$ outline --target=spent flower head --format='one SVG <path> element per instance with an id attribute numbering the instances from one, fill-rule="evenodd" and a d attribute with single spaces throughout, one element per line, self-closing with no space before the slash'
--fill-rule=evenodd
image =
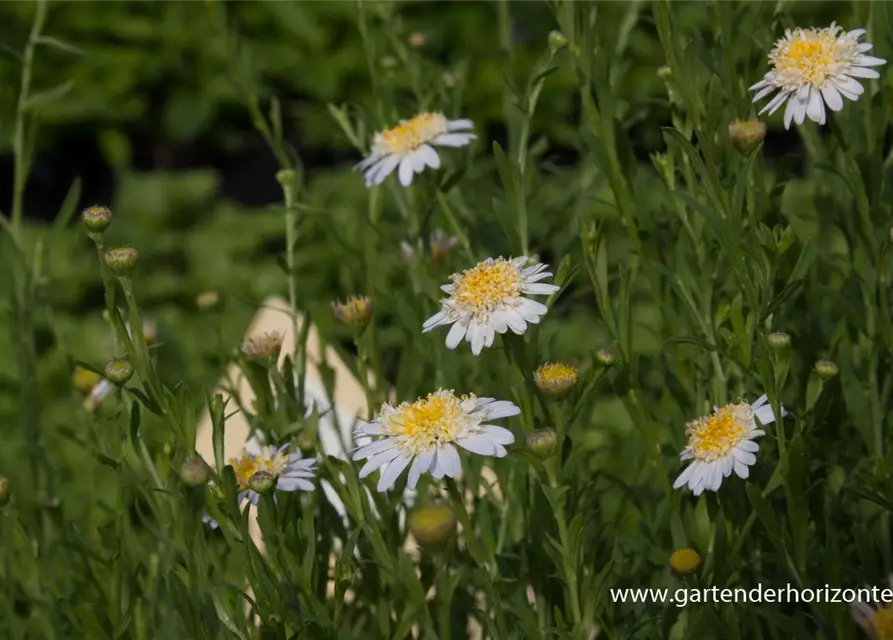
<path id="1" fill-rule="evenodd" d="M 520 336 L 526 331 L 528 324 L 537 324 L 549 309 L 543 304 L 530 299 L 524 295 L 550 295 L 559 289 L 557 285 L 545 284 L 539 281 L 552 277 L 545 264 L 535 264 L 529 267 L 525 267 L 529 259 L 525 257 L 506 259 L 501 257 L 496 259 L 490 258 L 469 269 L 451 276 L 452 283 L 440 288 L 450 296 L 441 300 L 441 310 L 429 318 L 423 325 L 423 333 L 444 325 L 452 325 L 446 339 L 446 346 L 450 349 L 455 349 L 463 339 L 470 343 L 473 355 L 479 355 L 484 347 L 492 346 L 496 333 L 504 334 L 509 330 Z"/>
<path id="2" fill-rule="evenodd" d="M 461 470 L 461 462 L 455 444 L 473 453 L 489 456 L 504 457 L 507 453 L 505 446 L 514 442 L 514 435 L 508 429 L 489 424 L 489 421 L 520 414 L 520 409 L 511 402 L 479 397 L 472 394 L 457 397 L 453 391 L 441 389 L 411 403 L 404 402 L 396 406 L 385 403 L 372 422 L 355 430 L 354 437 L 378 436 L 377 440 L 357 448 L 352 459 L 366 461 L 359 474 L 362 479 L 380 468 L 385 466 L 378 483 L 378 491 L 385 491 L 393 487 L 401 473 L 411 464 L 407 487 L 414 489 L 421 474 L 429 470 L 434 478 L 457 477 Z"/>
<path id="3" fill-rule="evenodd" d="M 440 112 L 428 112 L 417 115 L 409 120 L 403 120 L 395 127 L 375 134 L 370 155 L 354 167 L 364 173 L 366 186 L 371 187 L 382 183 L 394 170 L 398 171 L 400 185 L 410 186 L 414 174 L 423 172 L 426 167 L 437 169 L 441 166 L 440 158 L 434 146 L 459 147 L 465 146 L 475 139 L 476 135 L 467 131 L 473 129 L 473 122 L 467 119 L 449 120 Z"/>
<path id="4" fill-rule="evenodd" d="M 255 477 L 258 472 L 268 473 L 274 478 L 276 491 L 292 492 L 298 490 L 311 491 L 315 488 L 311 482 L 314 476 L 315 459 L 302 459 L 300 452 L 286 453 L 287 444 L 280 447 L 260 446 L 252 440 L 239 456 L 230 461 L 238 486 L 239 493 L 238 498 L 240 502 L 245 498 L 256 505 L 260 493 L 259 489 L 264 489 L 266 476 Z"/>
<path id="5" fill-rule="evenodd" d="M 856 101 L 865 90 L 856 78 L 880 78 L 879 73 L 869 67 L 885 64 L 885 60 L 864 54 L 873 48 L 873 44 L 858 42 L 866 32 L 865 28 L 844 32 L 833 22 L 830 27 L 786 30 L 785 36 L 777 41 L 769 56 L 772 69 L 748 90 L 757 91 L 753 99 L 754 103 L 774 92 L 779 91 L 759 113 L 769 112 L 769 116 L 787 102 L 784 117 L 784 126 L 788 130 L 792 121 L 801 126 L 807 117 L 822 126 L 826 121 L 826 106 L 834 111 L 840 111 L 844 105 L 843 97 Z"/>
<path id="6" fill-rule="evenodd" d="M 686 425 L 687 445 L 679 456 L 682 461 L 691 461 L 674 483 L 672 488 L 676 489 L 687 485 L 697 497 L 704 491 L 718 491 L 724 479 L 730 476 L 733 471 L 742 479 L 748 478 L 750 466 L 756 462 L 755 454 L 759 448 L 754 439 L 766 434 L 757 424 L 764 426 L 775 422 L 775 415 L 764 394 L 752 405 L 745 403 L 731 404 L 715 409 L 713 414 L 690 422 Z M 787 414 L 782 407 L 782 416 Z"/>
<path id="7" fill-rule="evenodd" d="M 563 363 L 551 362 L 540 366 L 534 373 L 534 379 L 538 388 L 544 392 L 554 397 L 559 398 L 566 396 L 569 391 L 578 383 L 579 377 L 577 368 Z"/>
<path id="8" fill-rule="evenodd" d="M 365 327 L 371 318 L 373 311 L 373 304 L 371 298 L 364 296 L 351 296 L 344 302 L 337 301 L 332 303 L 333 314 L 338 320 L 346 325 L 353 327 Z"/>
<path id="9" fill-rule="evenodd" d="M 278 360 L 283 345 L 284 337 L 284 332 L 280 331 L 270 331 L 257 336 L 252 337 L 246 340 L 242 347 L 242 351 L 246 357 L 253 361 L 269 366 L 274 365 Z"/>

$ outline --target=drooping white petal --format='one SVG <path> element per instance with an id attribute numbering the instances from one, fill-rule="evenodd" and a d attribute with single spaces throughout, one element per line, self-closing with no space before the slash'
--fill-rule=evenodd
<path id="1" fill-rule="evenodd" d="M 411 157 L 405 157 L 400 161 L 399 170 L 399 181 L 402 186 L 407 187 L 411 184 L 413 176 L 413 161 Z"/>
<path id="2" fill-rule="evenodd" d="M 832 83 L 825 83 L 821 91 L 824 99 L 829 108 L 835 111 L 840 111 L 843 107 L 843 100 L 840 93 Z"/>
<path id="3" fill-rule="evenodd" d="M 435 455 L 435 451 L 431 450 L 420 453 L 413 460 L 409 473 L 407 487 L 414 490 L 422 473 L 429 471 Z"/>
<path id="4" fill-rule="evenodd" d="M 519 407 L 510 401 L 498 401 L 491 403 L 486 407 L 487 416 L 487 420 L 491 420 L 518 415 L 522 412 Z"/>
<path id="5" fill-rule="evenodd" d="M 454 147 L 460 147 L 468 145 L 473 140 L 477 138 L 477 136 L 473 134 L 459 133 L 448 133 L 446 134 L 442 134 L 433 139 L 432 143 L 439 146 Z"/>
<path id="6" fill-rule="evenodd" d="M 387 491 L 393 487 L 402 472 L 405 470 L 412 458 L 411 456 L 403 454 L 391 461 L 380 477 L 377 488 L 379 492 Z"/>
<path id="7" fill-rule="evenodd" d="M 448 349 L 455 349 L 461 341 L 467 332 L 468 326 L 467 324 L 460 322 L 456 322 L 451 327 L 446 339 L 446 345 Z"/>
<path id="8" fill-rule="evenodd" d="M 423 160 L 425 164 L 435 170 L 440 168 L 441 164 L 440 158 L 436 151 L 429 145 L 426 144 L 421 146 L 417 152 L 418 156 Z"/>

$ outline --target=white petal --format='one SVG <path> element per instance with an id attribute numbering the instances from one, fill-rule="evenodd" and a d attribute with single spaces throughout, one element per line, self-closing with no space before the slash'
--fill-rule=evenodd
<path id="1" fill-rule="evenodd" d="M 794 120 L 797 125 L 802 125 L 805 120 L 811 92 L 811 87 L 808 85 L 803 85 L 798 91 L 793 100 L 795 106 L 794 113 Z"/>
<path id="2" fill-rule="evenodd" d="M 413 152 L 408 156 L 411 160 L 413 173 L 421 173 L 426 167 L 426 159 L 420 148 Z"/>
<path id="3" fill-rule="evenodd" d="M 736 459 L 734 462 L 734 472 L 741 478 L 746 480 L 749 476 L 749 467 L 745 464 L 741 462 Z"/>
<path id="4" fill-rule="evenodd" d="M 554 275 L 550 272 L 539 272 L 525 276 L 524 281 L 526 283 L 531 283 L 538 282 L 541 280 L 549 278 Z"/>
<path id="5" fill-rule="evenodd" d="M 451 284 L 445 284 L 440 287 L 440 289 L 446 293 L 451 294 L 453 289 L 453 285 Z"/>
<path id="6" fill-rule="evenodd" d="M 809 118 L 813 121 L 819 124 L 824 124 L 826 115 L 823 99 L 821 93 L 817 90 L 813 88 L 810 88 L 808 102 L 806 111 Z"/>
<path id="7" fill-rule="evenodd" d="M 458 476 L 461 471 L 461 462 L 458 454 L 455 448 L 450 444 L 446 444 L 438 448 L 437 453 L 437 459 L 438 463 L 445 475 L 454 478 Z"/>
<path id="8" fill-rule="evenodd" d="M 763 113 L 768 112 L 768 115 L 772 115 L 785 101 L 790 96 L 790 92 L 780 92 L 762 108 L 758 115 L 762 115 Z"/>
<path id="9" fill-rule="evenodd" d="M 448 312 L 441 310 L 426 320 L 423 325 L 423 333 L 430 331 L 436 327 L 453 322 L 449 317 Z"/>
<path id="10" fill-rule="evenodd" d="M 520 303 L 517 308 L 522 317 L 529 322 L 534 320 L 548 312 L 548 307 L 540 302 L 531 299 L 521 298 Z"/>
<path id="11" fill-rule="evenodd" d="M 510 401 L 496 401 L 486 406 L 487 420 L 491 420 L 518 415 L 522 412 L 519 407 Z"/>
<path id="12" fill-rule="evenodd" d="M 829 108 L 834 111 L 840 111 L 843 107 L 843 100 L 840 92 L 836 89 L 832 83 L 825 83 L 822 89 L 822 95 Z"/>
<path id="13" fill-rule="evenodd" d="M 768 394 L 763 394 L 755 401 L 751 405 L 752 409 L 756 410 L 758 408 L 762 406 L 768 402 Z M 714 407 L 714 411 L 718 411 L 718 407 Z"/>
<path id="14" fill-rule="evenodd" d="M 738 444 L 738 448 L 739 448 L 745 451 L 753 452 L 757 452 L 759 449 L 759 445 L 755 442 L 751 440 L 744 440 Z"/>
<path id="15" fill-rule="evenodd" d="M 376 489 L 381 492 L 391 489 L 400 475 L 406 469 L 413 456 L 403 454 L 392 461 L 381 475 Z"/>
<path id="16" fill-rule="evenodd" d="M 510 329 L 517 335 L 522 335 L 526 329 L 526 323 L 523 317 L 515 310 L 511 309 L 507 309 L 504 317 Z"/>
<path id="17" fill-rule="evenodd" d="M 455 349 L 466 334 L 468 326 L 461 322 L 457 322 L 452 325 L 446 339 L 446 345 L 448 349 Z"/>
<path id="18" fill-rule="evenodd" d="M 786 130 L 790 129 L 790 125 L 794 117 L 795 112 L 796 108 L 796 100 L 792 97 L 788 102 L 785 110 L 784 117 L 784 126 Z"/>
<path id="19" fill-rule="evenodd" d="M 411 156 L 409 157 L 405 157 L 400 161 L 399 170 L 399 181 L 402 186 L 407 187 L 411 184 L 413 175 L 413 161 Z"/>
<path id="20" fill-rule="evenodd" d="M 459 119 L 455 120 L 447 121 L 447 131 L 454 131 L 466 129 L 473 129 L 474 125 L 472 120 L 468 119 Z"/>
<path id="21" fill-rule="evenodd" d="M 851 94 L 857 97 L 861 95 L 864 91 L 864 89 L 860 83 L 852 78 L 847 76 L 838 76 L 832 79 L 838 88 L 844 95 Z M 854 100 L 858 98 L 850 98 Z"/>
<path id="22" fill-rule="evenodd" d="M 753 465 L 756 461 L 756 457 L 753 453 L 736 448 L 732 450 L 732 456 L 737 460 L 746 465 Z"/>
<path id="23" fill-rule="evenodd" d="M 288 477 L 280 477 L 277 482 L 276 489 L 281 491 L 292 492 L 300 489 L 306 491 L 314 491 L 314 485 L 310 482 L 304 479 Z"/>
<path id="24" fill-rule="evenodd" d="M 482 330 L 484 333 L 485 338 L 484 343 L 484 347 L 488 348 L 492 347 L 495 337 L 495 331 L 493 327 L 489 325 L 485 325 Z"/>
<path id="25" fill-rule="evenodd" d="M 522 275 L 526 280 L 530 275 L 538 274 L 548 267 L 548 264 L 542 263 L 538 263 L 536 264 L 522 269 Z M 550 272 L 549 275 L 553 275 Z"/>
<path id="26" fill-rule="evenodd" d="M 473 355 L 477 356 L 481 353 L 486 337 L 485 327 L 473 319 L 470 324 L 467 336 L 467 340 L 471 343 L 471 348 Z"/>
<path id="27" fill-rule="evenodd" d="M 860 55 L 855 58 L 854 63 L 858 66 L 876 66 L 886 64 L 886 61 L 887 60 L 872 56 Z"/>
<path id="28" fill-rule="evenodd" d="M 394 448 L 395 442 L 390 438 L 383 438 L 359 447 L 352 457 L 353 461 L 367 459 L 377 454 Z"/>
<path id="29" fill-rule="evenodd" d="M 366 477 L 376 470 L 400 456 L 401 454 L 399 450 L 395 448 L 374 455 L 368 459 L 366 463 L 361 469 L 359 473 L 360 480 L 361 479 Z"/>
<path id="30" fill-rule="evenodd" d="M 421 474 L 429 470 L 434 459 L 435 452 L 431 449 L 415 456 L 409 472 L 407 487 L 411 490 L 415 488 L 419 479 Z"/>
<path id="31" fill-rule="evenodd" d="M 400 157 L 395 155 L 389 155 L 378 164 L 371 168 L 366 174 L 366 183 L 367 187 L 381 184 L 394 170 L 400 162 Z"/>
<path id="32" fill-rule="evenodd" d="M 748 89 L 748 91 L 752 91 L 768 86 L 774 86 L 764 77 L 763 79 L 752 85 Z"/>
<path id="33" fill-rule="evenodd" d="M 856 66 L 849 68 L 847 72 L 849 76 L 870 79 L 876 79 L 880 77 L 880 74 L 876 70 L 868 68 Z"/>
<path id="34" fill-rule="evenodd" d="M 700 463 L 694 462 L 686 467 L 676 480 L 673 485 L 673 489 L 677 489 L 686 485 L 689 481 L 693 473 L 693 469 Z"/>
<path id="35" fill-rule="evenodd" d="M 557 285 L 538 283 L 527 283 L 522 286 L 522 292 L 527 294 L 536 295 L 549 295 L 559 290 L 561 288 Z"/>
<path id="36" fill-rule="evenodd" d="M 380 433 L 381 425 L 377 423 L 371 423 L 361 426 L 354 430 L 354 437 L 379 435 Z"/>
<path id="37" fill-rule="evenodd" d="M 508 330 L 508 317 L 511 312 L 507 310 L 497 310 L 490 316 L 489 321 L 491 327 L 498 333 L 503 334 Z"/>
<path id="38" fill-rule="evenodd" d="M 496 454 L 496 443 L 485 436 L 481 435 L 475 435 L 462 438 L 456 440 L 456 444 L 473 453 L 488 456 L 492 456 Z"/>
<path id="39" fill-rule="evenodd" d="M 509 430 L 500 426 L 488 425 L 485 431 L 481 434 L 483 435 L 495 443 L 503 445 L 513 444 L 515 440 L 514 434 Z"/>
<path id="40" fill-rule="evenodd" d="M 858 29 L 852 30 L 847 33 L 848 36 L 855 38 L 859 38 L 866 33 L 866 29 L 860 29 L 862 28 Z"/>
<path id="41" fill-rule="evenodd" d="M 773 85 L 770 85 L 763 88 L 757 93 L 753 97 L 753 103 L 761 99 L 775 91 L 777 87 Z"/>
<path id="42" fill-rule="evenodd" d="M 433 169 L 439 169 L 441 165 L 440 157 L 434 149 L 430 146 L 426 144 L 420 147 L 417 152 L 418 156 L 423 160 L 425 164 Z"/>
<path id="43" fill-rule="evenodd" d="M 873 48 L 873 44 L 871 43 L 859 43 L 856 48 L 857 52 L 861 53 L 865 53 Z"/>
<path id="44" fill-rule="evenodd" d="M 771 424 L 776 420 L 771 405 L 767 404 L 754 411 L 754 415 L 759 421 L 761 425 L 765 426 Z"/>
<path id="45" fill-rule="evenodd" d="M 442 134 L 433 139 L 432 143 L 439 146 L 456 147 L 466 146 L 471 140 L 476 139 L 477 136 L 473 134 L 461 133 L 449 133 L 445 134 Z"/>

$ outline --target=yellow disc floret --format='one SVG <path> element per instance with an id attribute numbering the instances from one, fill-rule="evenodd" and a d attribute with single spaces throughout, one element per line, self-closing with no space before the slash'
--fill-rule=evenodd
<path id="1" fill-rule="evenodd" d="M 447 131 L 447 119 L 440 113 L 422 113 L 409 120 L 402 122 L 397 126 L 382 132 L 376 135 L 375 146 L 389 153 L 401 155 L 415 150 Z"/>
<path id="2" fill-rule="evenodd" d="M 822 29 L 798 29 L 788 34 L 786 38 L 779 40 L 769 57 L 781 84 L 792 88 L 809 83 L 816 88 L 820 88 L 827 77 L 836 71 L 838 63 L 850 61 L 857 53 L 857 39 L 846 36 L 838 37 L 840 27 L 833 25 Z"/>
<path id="3" fill-rule="evenodd" d="M 485 261 L 466 271 L 453 277 L 451 301 L 457 306 L 471 312 L 476 316 L 486 315 L 510 298 L 514 298 L 520 295 L 523 282 L 520 270 L 514 263 L 503 258 L 498 258 Z"/>
<path id="4" fill-rule="evenodd" d="M 260 471 L 266 471 L 278 477 L 285 469 L 289 455 L 280 452 L 274 447 L 267 446 L 262 448 L 259 454 L 243 452 L 241 456 L 230 461 L 240 492 L 248 489 L 249 481 L 254 474 Z"/>
<path id="5" fill-rule="evenodd" d="M 468 415 L 461 405 L 465 397 L 457 397 L 450 391 L 440 390 L 412 403 L 404 402 L 380 417 L 383 431 L 398 440 L 398 446 L 406 453 L 417 454 L 453 441 L 465 431 Z"/>
<path id="6" fill-rule="evenodd" d="M 578 378 L 578 370 L 574 367 L 561 363 L 548 363 L 539 367 L 534 374 L 535 383 L 542 391 L 554 395 L 561 395 L 567 392 L 577 384 Z"/>
<path id="7" fill-rule="evenodd" d="M 703 462 L 711 462 L 727 455 L 744 439 L 751 430 L 753 425 L 753 411 L 750 405 L 743 403 L 727 405 L 719 409 L 712 415 L 688 423 L 686 427 L 686 433 L 689 437 L 688 447 L 693 458 Z"/>

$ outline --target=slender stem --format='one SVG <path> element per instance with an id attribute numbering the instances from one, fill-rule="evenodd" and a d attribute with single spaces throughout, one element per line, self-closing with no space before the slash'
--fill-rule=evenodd
<path id="1" fill-rule="evenodd" d="M 24 52 L 20 89 L 17 103 L 13 143 L 14 159 L 14 178 L 12 212 L 12 228 L 20 235 L 23 218 L 23 196 L 27 180 L 28 168 L 25 153 L 25 113 L 29 97 L 35 49 L 39 41 L 46 17 L 47 7 L 47 0 L 38 0 L 33 25 Z"/>
<path id="2" fill-rule="evenodd" d="M 295 246 L 297 238 L 297 214 L 295 180 L 295 173 L 290 170 L 284 170 L 276 174 L 282 188 L 285 206 L 286 245 L 286 259 L 288 274 L 288 287 L 289 303 L 295 347 L 294 352 L 294 364 L 296 376 L 301 379 L 303 374 L 305 358 L 303 351 L 303 345 L 298 344 L 300 333 L 299 328 L 297 304 L 297 291 L 295 257 Z M 293 380 L 288 382 L 293 385 Z"/>
<path id="3" fill-rule="evenodd" d="M 124 502 L 123 457 L 124 448 L 123 443 L 123 435 L 120 431 L 120 427 L 116 425 L 113 435 L 115 460 L 117 464 L 116 469 L 116 478 L 117 484 L 116 493 L 115 537 L 117 544 L 117 552 L 115 557 L 112 622 L 113 632 L 117 635 L 123 618 L 122 611 L 122 602 L 124 571 L 123 550 L 124 550 L 123 537 Z M 119 400 L 122 392 L 119 386 L 116 390 Z M 122 404 L 118 406 L 126 406 Z"/>
<path id="4" fill-rule="evenodd" d="M 570 601 L 573 626 L 575 634 L 579 632 L 582 616 L 579 599 L 579 590 L 577 582 L 577 575 L 575 563 L 572 559 L 576 558 L 576 549 L 571 549 L 570 540 L 564 508 L 564 497 L 555 501 L 555 517 L 558 528 L 559 541 L 564 551 L 562 562 L 562 568 L 564 575 L 568 598 Z M 553 455 L 546 465 L 547 474 L 550 488 L 556 489 L 560 486 L 559 473 L 556 467 L 560 462 L 560 456 Z"/>

